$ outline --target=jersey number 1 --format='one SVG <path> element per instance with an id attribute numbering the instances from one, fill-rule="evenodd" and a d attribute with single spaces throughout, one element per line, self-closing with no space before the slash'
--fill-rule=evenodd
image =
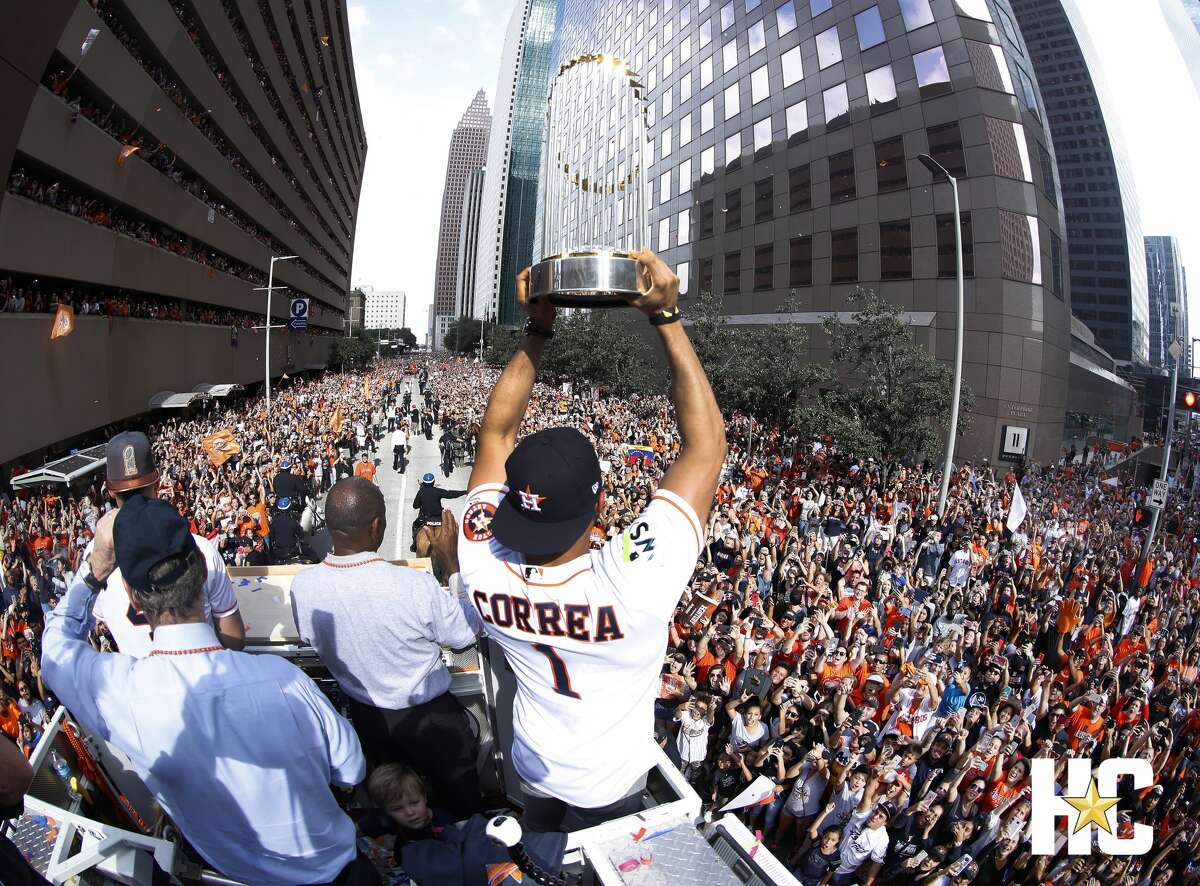
<path id="1" fill-rule="evenodd" d="M 581 699 L 580 695 L 572 690 L 568 671 L 565 663 L 554 648 L 545 644 L 533 644 L 533 648 L 547 657 L 550 663 L 556 693 L 575 699 Z"/>

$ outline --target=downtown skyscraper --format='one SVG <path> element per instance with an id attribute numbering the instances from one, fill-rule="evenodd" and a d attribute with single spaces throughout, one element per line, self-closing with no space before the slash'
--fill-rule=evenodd
<path id="1" fill-rule="evenodd" d="M 1141 223 L 1132 170 L 1125 155 L 1112 97 L 1103 77 L 1103 61 L 1091 42 L 1085 25 L 1086 5 L 1073 0 L 1012 0 L 1012 8 L 1027 45 L 1045 106 L 1063 200 L 1073 313 L 1095 334 L 1096 343 L 1119 362 L 1145 366 L 1149 355 L 1149 313 Z"/>
<path id="2" fill-rule="evenodd" d="M 441 209 L 432 310 L 430 316 L 430 344 L 439 350 L 446 331 L 456 316 L 456 288 L 459 272 L 459 257 L 464 201 L 470 176 L 486 162 L 492 120 L 485 93 L 481 88 L 477 93 L 455 128 L 449 147 Z"/>
<path id="3" fill-rule="evenodd" d="M 1178 243 L 1174 236 L 1145 236 L 1145 256 L 1148 285 L 1150 326 L 1149 331 L 1149 362 L 1152 367 L 1170 370 L 1173 364 L 1167 348 L 1178 338 L 1187 353 L 1188 345 L 1188 307 L 1186 279 Z"/>

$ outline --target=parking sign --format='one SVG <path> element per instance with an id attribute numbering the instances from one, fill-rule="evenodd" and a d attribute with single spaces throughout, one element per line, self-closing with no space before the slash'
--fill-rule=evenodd
<path id="1" fill-rule="evenodd" d="M 308 317 L 309 301 L 307 298 L 292 298 L 290 306 L 290 317 L 288 323 L 289 329 L 293 331 L 301 331 L 306 330 Z"/>

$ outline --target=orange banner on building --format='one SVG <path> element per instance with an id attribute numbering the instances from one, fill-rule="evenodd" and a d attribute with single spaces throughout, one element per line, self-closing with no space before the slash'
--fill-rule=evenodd
<path id="1" fill-rule="evenodd" d="M 66 304 L 59 304 L 57 309 L 52 328 L 51 336 L 51 340 L 69 335 L 74 329 L 74 310 L 72 305 Z"/>
<path id="2" fill-rule="evenodd" d="M 231 429 L 225 428 L 203 439 L 201 446 L 214 466 L 220 466 L 232 456 L 241 452 L 241 447 L 234 437 Z"/>

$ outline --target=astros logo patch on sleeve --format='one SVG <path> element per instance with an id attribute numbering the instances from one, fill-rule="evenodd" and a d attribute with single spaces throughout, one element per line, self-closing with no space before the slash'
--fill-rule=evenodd
<path id="1" fill-rule="evenodd" d="M 491 523 L 496 510 L 495 505 L 485 501 L 476 501 L 469 505 L 464 513 L 463 522 L 463 530 L 466 537 L 469 541 L 486 541 L 492 537 Z"/>

